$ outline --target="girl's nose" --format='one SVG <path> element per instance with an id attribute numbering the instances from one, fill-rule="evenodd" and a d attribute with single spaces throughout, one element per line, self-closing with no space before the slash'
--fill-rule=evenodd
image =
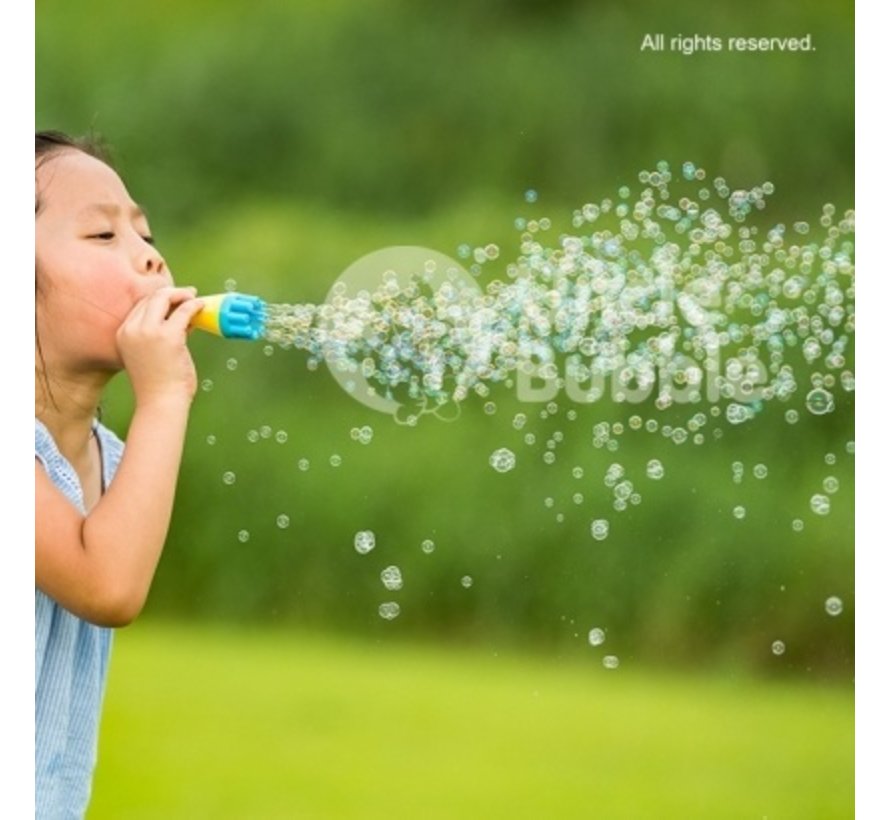
<path id="1" fill-rule="evenodd" d="M 154 247 L 149 245 L 143 256 L 140 265 L 141 270 L 147 274 L 161 274 L 167 272 L 166 261 Z"/>

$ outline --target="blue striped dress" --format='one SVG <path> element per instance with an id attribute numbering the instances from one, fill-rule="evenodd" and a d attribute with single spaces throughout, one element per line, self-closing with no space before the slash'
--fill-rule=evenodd
<path id="1" fill-rule="evenodd" d="M 112 636 L 111 630 L 90 624 L 70 613 L 38 589 L 36 593 L 36 705 L 35 730 L 36 753 L 35 766 L 36 818 L 56 820 L 83 817 L 87 807 L 96 759 L 98 728 Z M 46 427 L 35 418 L 35 455 L 53 482 L 81 513 L 85 513 L 83 495 L 77 473 L 60 452 Z M 122 455 L 123 443 L 109 430 L 96 421 L 94 429 L 101 450 L 103 491 L 112 479 Z"/>

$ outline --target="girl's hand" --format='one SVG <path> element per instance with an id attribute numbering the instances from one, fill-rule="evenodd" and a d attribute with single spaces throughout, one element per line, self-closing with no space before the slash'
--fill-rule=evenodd
<path id="1" fill-rule="evenodd" d="M 193 361 L 186 345 L 186 340 L 190 322 L 203 306 L 203 302 L 195 298 L 196 290 L 192 288 L 163 287 L 138 302 L 127 316 L 118 330 L 116 340 L 121 359 L 131 381 L 137 405 L 170 398 L 191 400 L 196 392 L 197 378 Z"/>

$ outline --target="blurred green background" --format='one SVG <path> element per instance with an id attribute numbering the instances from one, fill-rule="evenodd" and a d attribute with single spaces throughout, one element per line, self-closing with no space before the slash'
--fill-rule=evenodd
<path id="1" fill-rule="evenodd" d="M 528 731 L 574 714 L 591 723 L 588 740 L 565 739 L 579 761 L 596 745 L 598 718 L 584 711 L 590 697 L 614 706 L 613 716 L 656 713 L 664 690 L 678 719 L 649 734 L 605 729 L 611 751 L 661 749 L 662 759 L 645 800 L 638 785 L 647 768 L 568 789 L 554 816 L 852 816 L 853 520 L 853 400 L 839 390 L 836 412 L 786 425 L 783 405 L 769 403 L 756 419 L 700 446 L 628 431 L 617 453 L 591 447 L 591 427 L 602 420 L 627 424 L 630 408 L 602 402 L 544 418 L 505 388 L 494 392 L 495 415 L 471 399 L 453 424 L 427 418 L 411 429 L 350 400 L 325 369 L 309 372 L 304 354 L 195 335 L 191 347 L 205 388 L 196 397 L 171 533 L 144 616 L 120 640 L 112 670 L 94 816 L 377 816 L 387 799 L 331 772 L 337 760 L 309 757 L 343 801 L 291 804 L 250 765 L 276 734 L 304 731 L 293 697 L 333 711 L 375 711 L 382 670 L 392 669 L 396 701 L 421 687 L 441 707 L 454 676 L 470 675 L 477 657 L 511 657 L 497 681 L 483 680 L 463 740 L 473 747 L 473 714 L 489 732 L 519 733 L 523 714 L 533 714 Z M 817 220 L 824 202 L 853 207 L 853 4 L 776 2 L 744 4 L 383 0 L 376 2 L 157 1 L 147 5 L 45 0 L 37 6 L 36 126 L 105 135 L 133 196 L 147 207 L 156 239 L 180 281 L 215 293 L 229 280 L 272 301 L 320 302 L 337 276 L 356 259 L 378 248 L 417 243 L 455 256 L 459 245 L 497 242 L 503 266 L 518 254 L 517 216 L 551 217 L 553 243 L 581 204 L 609 196 L 659 160 L 696 162 L 737 189 L 772 180 L 777 190 L 756 224 Z M 471 764 L 479 780 L 433 816 L 544 816 L 531 791 L 555 793 L 584 772 L 506 762 L 500 772 L 497 746 Z M 797 54 L 640 53 L 644 34 L 812 36 L 817 51 Z M 695 777 L 672 798 L 669 739 L 684 731 L 709 738 L 681 765 L 720 767 L 726 777 L 683 804 Z M 210 752 L 240 693 L 268 700 L 262 719 L 237 725 L 241 778 Z M 140 677 L 177 663 L 180 639 L 213 670 L 146 703 Z M 277 654 L 242 662 L 260 633 L 299 669 L 304 642 L 306 674 L 319 690 L 267 691 Z M 429 748 L 454 728 L 452 710 L 392 706 L 394 722 L 428 724 Z M 644 497 L 640 505 L 615 513 L 602 474 L 619 461 Z M 104 418 L 124 435 L 131 403 L 124 378 L 109 392 Z M 326 740 L 357 752 L 351 766 L 373 757 L 374 727 L 362 739 L 333 727 Z M 545 683 L 566 701 L 516 706 L 510 731 L 493 717 Z M 841 482 L 828 517 L 812 514 L 808 500 L 829 474 Z M 178 741 L 151 746 L 154 715 L 173 715 Z M 517 469 L 502 475 L 488 467 L 488 454 L 503 445 L 517 452 Z M 442 792 L 441 766 L 409 771 L 430 794 Z M 406 583 L 399 593 L 384 590 L 379 571 L 398 564 Z M 635 411 L 668 424 L 685 424 L 689 408 L 660 414 L 649 405 Z M 352 548 L 356 531 L 374 530 L 378 546 L 363 557 Z M 753 735 L 742 764 L 729 753 L 729 740 L 746 730 Z M 789 799 L 796 782 L 818 783 L 808 808 Z M 381 782 L 407 771 L 397 755 L 376 765 Z M 214 686 L 232 694 L 198 710 L 187 705 Z M 779 759 L 790 774 L 772 790 L 761 780 Z M 610 536 L 600 543 L 589 535 L 591 518 L 610 519 Z M 742 717 L 717 739 L 712 726 L 724 709 Z M 542 462 L 543 441 L 562 431 L 554 465 Z M 210 799 L 213 783 L 243 788 L 238 799 Z M 387 599 L 399 601 L 401 616 L 384 622 L 376 608 Z M 123 766 L 131 743 L 146 743 L 139 768 Z M 340 677 L 356 680 L 353 692 L 321 696 Z M 645 463 L 661 458 L 666 479 L 647 481 Z M 351 439 L 350 430 L 367 424 L 375 431 L 368 446 Z M 823 606 L 829 595 L 843 599 L 844 613 L 829 618 Z M 728 700 L 713 712 L 695 709 L 715 691 Z M 145 793 L 133 789 L 146 770 L 163 773 Z M 603 647 L 587 644 L 592 626 L 607 630 Z M 509 423 L 518 410 L 530 415 L 522 433 Z M 746 465 L 742 484 L 732 482 L 732 462 Z M 409 735 L 401 753 L 426 754 Z M 603 669 L 604 654 L 619 656 L 619 670 Z M 770 469 L 764 481 L 751 477 L 757 462 Z M 513 792 L 496 778 L 531 784 Z M 529 187 L 540 194 L 534 206 L 522 199 Z M 803 754 L 810 738 L 823 756 Z M 605 814 L 589 813 L 597 793 Z M 189 791 L 188 767 L 202 785 Z"/>

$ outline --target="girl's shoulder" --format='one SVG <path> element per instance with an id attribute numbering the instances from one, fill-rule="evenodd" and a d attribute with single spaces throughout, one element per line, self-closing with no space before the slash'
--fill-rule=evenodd
<path id="1" fill-rule="evenodd" d="M 97 420 L 93 424 L 93 430 L 100 447 L 102 462 L 103 483 L 106 487 L 116 471 L 124 450 L 124 442 L 110 429 Z M 42 422 L 35 417 L 35 455 L 52 477 L 55 473 L 70 470 L 67 462 L 61 454 L 52 435 Z"/>

